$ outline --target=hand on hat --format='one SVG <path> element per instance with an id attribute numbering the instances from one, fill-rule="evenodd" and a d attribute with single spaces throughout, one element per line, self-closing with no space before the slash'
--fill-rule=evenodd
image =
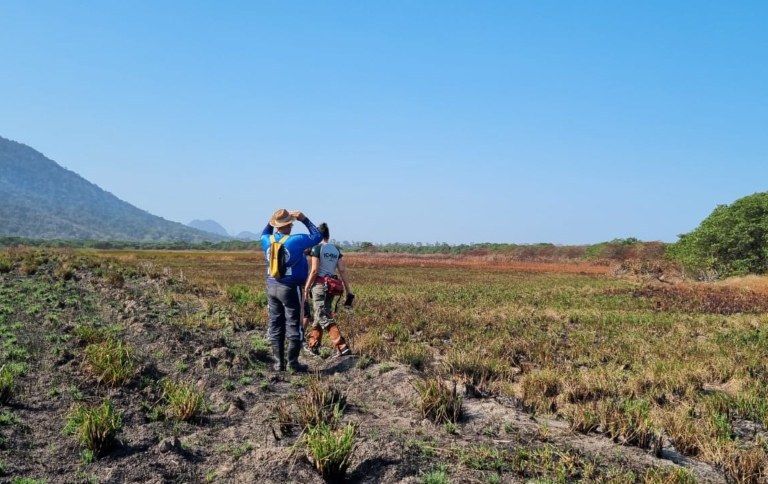
<path id="1" fill-rule="evenodd" d="M 301 211 L 297 210 L 294 210 L 289 212 L 294 218 L 301 222 L 303 222 L 305 218 L 305 216 Z"/>

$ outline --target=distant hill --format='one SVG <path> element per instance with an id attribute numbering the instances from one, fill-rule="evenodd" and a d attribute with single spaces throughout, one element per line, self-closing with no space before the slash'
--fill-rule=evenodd
<path id="1" fill-rule="evenodd" d="M 0 137 L 0 236 L 13 236 L 38 239 L 67 239 L 139 241 L 149 242 L 172 241 L 197 242 L 226 240 L 222 236 L 198 230 L 151 214 L 119 199 L 73 172 L 62 167 L 35 150 L 23 144 Z"/>
<path id="2" fill-rule="evenodd" d="M 248 241 L 253 241 L 260 240 L 260 234 L 258 234 L 251 232 L 247 231 L 243 231 L 238 234 L 234 239 Z"/>
<path id="3" fill-rule="evenodd" d="M 186 224 L 190 227 L 200 230 L 219 235 L 226 237 L 229 237 L 229 235 L 224 227 L 212 220 L 198 220 L 196 219 Z"/>

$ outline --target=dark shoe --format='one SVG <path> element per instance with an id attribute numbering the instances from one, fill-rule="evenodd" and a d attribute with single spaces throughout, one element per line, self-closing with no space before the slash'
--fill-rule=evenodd
<path id="1" fill-rule="evenodd" d="M 282 343 L 272 342 L 273 363 L 273 367 L 274 371 L 285 371 L 286 367 L 284 346 Z"/>
<path id="2" fill-rule="evenodd" d="M 299 354 L 301 349 L 301 341 L 297 340 L 289 340 L 288 345 L 288 362 L 287 366 L 291 371 L 299 373 L 304 373 L 308 372 L 308 366 L 303 364 L 298 361 Z"/>

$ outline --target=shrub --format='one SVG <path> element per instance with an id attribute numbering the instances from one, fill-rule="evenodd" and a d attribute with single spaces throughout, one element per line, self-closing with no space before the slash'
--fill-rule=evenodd
<path id="1" fill-rule="evenodd" d="M 760 274 L 768 272 L 768 191 L 741 198 L 730 205 L 720 205 L 692 232 L 680 236 L 680 240 L 669 249 L 669 255 L 690 269 L 695 270 L 702 274 L 712 274 L 721 276 L 742 275 L 751 273 Z"/>
<path id="2" fill-rule="evenodd" d="M 79 404 L 73 408 L 67 416 L 67 421 L 64 430 L 66 434 L 73 435 L 80 444 L 98 454 L 109 448 L 115 436 L 122 426 L 122 414 L 115 412 L 111 400 L 106 400 L 100 405 L 95 407 Z"/>

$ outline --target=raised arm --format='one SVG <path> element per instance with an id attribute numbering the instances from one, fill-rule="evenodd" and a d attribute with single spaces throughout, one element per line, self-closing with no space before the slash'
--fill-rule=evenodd
<path id="1" fill-rule="evenodd" d="M 297 210 L 289 212 L 298 220 L 303 223 L 307 228 L 309 232 L 309 238 L 312 245 L 318 244 L 322 240 L 322 236 L 317 228 L 314 223 L 309 220 L 303 212 Z"/>

